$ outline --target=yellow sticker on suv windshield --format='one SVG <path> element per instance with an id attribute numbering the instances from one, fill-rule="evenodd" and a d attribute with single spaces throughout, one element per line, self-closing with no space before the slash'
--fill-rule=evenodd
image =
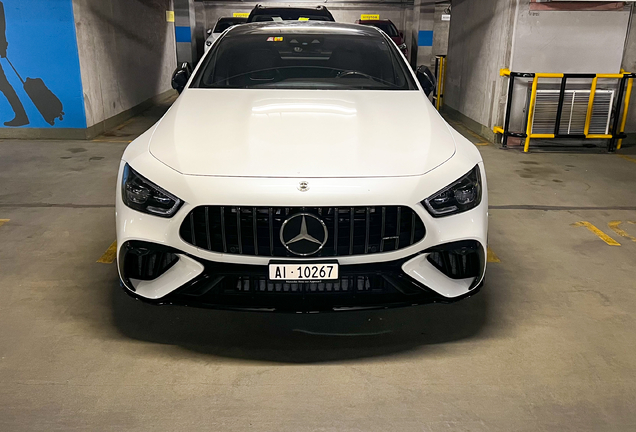
<path id="1" fill-rule="evenodd" d="M 305 17 L 304 17 L 300 17 L 299 16 L 298 21 L 307 21 L 310 19 Z"/>
<path id="2" fill-rule="evenodd" d="M 249 16 L 249 12 L 234 12 L 233 15 L 233 17 L 248 18 Z"/>
<path id="3" fill-rule="evenodd" d="M 360 19 L 363 20 L 378 20 L 380 19 L 380 15 L 378 14 L 362 14 Z"/>

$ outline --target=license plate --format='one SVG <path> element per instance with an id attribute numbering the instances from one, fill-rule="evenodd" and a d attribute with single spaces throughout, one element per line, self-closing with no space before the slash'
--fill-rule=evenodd
<path id="1" fill-rule="evenodd" d="M 310 281 L 331 280 L 338 279 L 338 263 L 326 263 L 324 264 L 269 264 L 269 280 L 295 281 Z"/>

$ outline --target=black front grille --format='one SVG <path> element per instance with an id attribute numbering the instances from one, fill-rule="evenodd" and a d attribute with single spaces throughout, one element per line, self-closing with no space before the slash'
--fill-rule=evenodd
<path id="1" fill-rule="evenodd" d="M 293 256 L 283 245 L 280 240 L 280 230 L 283 222 L 296 213 L 308 213 L 318 216 L 328 228 L 328 240 L 322 250 L 311 256 L 316 257 L 326 257 L 369 254 L 393 251 L 407 247 L 422 240 L 425 235 L 425 228 L 421 220 L 411 208 L 403 206 L 343 207 L 316 207 L 312 208 L 294 207 L 245 207 L 201 206 L 192 210 L 181 225 L 180 234 L 184 242 L 209 251 L 233 254 L 279 257 Z"/>
<path id="2" fill-rule="evenodd" d="M 268 266 L 258 266 L 205 262 L 205 272 L 188 284 L 164 298 L 161 303 L 183 304 L 193 306 L 251 309 L 268 309 L 282 311 L 309 311 L 332 310 L 342 308 L 364 308 L 411 304 L 440 300 L 439 296 L 403 273 L 401 267 L 405 259 L 392 262 L 341 266 L 339 279 L 330 281 L 314 282 L 281 282 L 268 280 Z"/>
<path id="3" fill-rule="evenodd" d="M 383 293 L 393 291 L 390 284 L 380 275 L 354 275 L 342 277 L 336 281 L 318 282 L 280 282 L 270 281 L 267 277 L 241 276 L 227 277 L 223 285 L 225 294 L 304 294 L 342 294 Z"/>

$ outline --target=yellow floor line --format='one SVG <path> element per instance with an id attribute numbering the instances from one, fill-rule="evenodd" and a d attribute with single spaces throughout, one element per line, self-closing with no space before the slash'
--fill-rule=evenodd
<path id="1" fill-rule="evenodd" d="M 621 246 L 621 244 L 616 241 L 592 224 L 586 221 L 582 221 L 572 224 L 572 226 L 581 227 L 585 227 L 597 236 L 607 244 L 611 246 Z"/>
<path id="2" fill-rule="evenodd" d="M 136 117 L 134 117 L 126 121 L 116 128 L 116 130 L 120 130 L 124 128 L 126 126 L 133 122 L 138 118 Z"/>
<path id="3" fill-rule="evenodd" d="M 480 143 L 474 143 L 474 145 L 479 146 L 487 146 L 490 144 L 487 142 L 482 142 Z"/>
<path id="4" fill-rule="evenodd" d="M 115 240 L 110 246 L 102 256 L 97 261 L 97 263 L 102 263 L 109 264 L 113 263 L 116 258 L 117 247 L 117 243 Z"/>
<path id="5" fill-rule="evenodd" d="M 636 242 L 636 237 L 632 236 L 622 229 L 620 227 L 620 223 L 621 225 L 622 221 L 612 221 L 608 223 L 608 225 L 611 229 L 619 235 L 623 237 L 627 238 L 635 242 Z M 633 221 L 629 221 L 629 223 L 636 224 L 636 222 Z"/>
<path id="6" fill-rule="evenodd" d="M 631 162 L 636 163 L 636 158 L 625 155 L 617 155 L 621 158 Z"/>
<path id="7" fill-rule="evenodd" d="M 500 260 L 493 250 L 489 247 L 487 247 L 487 262 L 496 263 L 498 263 L 502 262 Z"/>
<path id="8" fill-rule="evenodd" d="M 481 142 L 485 138 L 474 132 L 462 125 L 466 132 L 472 136 L 477 139 Z M 483 145 L 485 144 L 477 143 L 473 143 L 476 145 Z M 485 143 L 486 146 L 489 143 Z"/>
<path id="9" fill-rule="evenodd" d="M 0 227 L 6 223 L 10 221 L 9 219 L 0 219 Z"/>

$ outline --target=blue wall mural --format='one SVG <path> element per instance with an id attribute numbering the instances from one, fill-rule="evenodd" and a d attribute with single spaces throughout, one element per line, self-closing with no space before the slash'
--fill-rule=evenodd
<path id="1" fill-rule="evenodd" d="M 0 127 L 5 128 L 23 127 L 28 128 L 87 128 L 72 4 L 72 0 L 0 0 Z"/>

